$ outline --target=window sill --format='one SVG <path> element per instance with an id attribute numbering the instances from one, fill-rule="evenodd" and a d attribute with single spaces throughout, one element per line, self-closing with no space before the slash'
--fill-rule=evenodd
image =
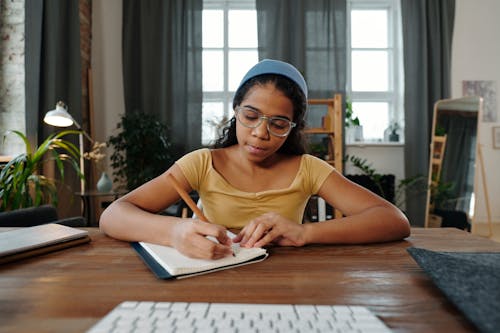
<path id="1" fill-rule="evenodd" d="M 361 141 L 359 142 L 346 142 L 346 147 L 404 147 L 404 142 L 385 142 L 379 141 L 381 142 L 371 141 Z"/>

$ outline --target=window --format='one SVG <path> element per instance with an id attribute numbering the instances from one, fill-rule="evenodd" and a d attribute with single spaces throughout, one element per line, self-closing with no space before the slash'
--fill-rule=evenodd
<path id="1" fill-rule="evenodd" d="M 233 95 L 241 79 L 249 68 L 258 62 L 257 20 L 254 0 L 218 0 L 205 0 L 203 12 L 203 53 L 202 57 L 203 75 L 202 133 L 202 144 L 211 144 L 218 136 L 217 128 L 225 119 L 229 119 L 232 114 L 232 101 Z"/>
<path id="2" fill-rule="evenodd" d="M 348 79 L 346 90 L 352 102 L 354 114 L 359 118 L 363 129 L 365 141 L 388 141 L 388 133 L 386 129 L 397 124 L 399 128 L 399 141 L 403 141 L 404 114 L 403 109 L 403 79 L 401 30 L 399 4 L 399 0 L 348 0 Z M 231 118 L 233 94 L 245 72 L 258 61 L 257 20 L 254 0 L 204 0 L 203 19 L 203 75 L 202 144 L 210 144 L 218 136 L 217 128 L 224 120 Z"/>
<path id="3" fill-rule="evenodd" d="M 404 123 L 403 100 L 403 78 L 401 30 L 399 4 L 398 0 L 349 0 L 348 5 L 348 64 L 348 81 L 347 93 L 352 102 L 354 114 L 358 117 L 363 128 L 364 141 L 388 141 L 390 132 L 385 129 L 398 127 L 399 141 L 403 141 L 403 132 L 402 128 Z"/>

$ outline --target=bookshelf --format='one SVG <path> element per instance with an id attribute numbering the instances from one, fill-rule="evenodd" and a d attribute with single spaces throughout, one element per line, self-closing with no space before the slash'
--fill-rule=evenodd
<path id="1" fill-rule="evenodd" d="M 343 135 L 342 110 L 342 94 L 334 94 L 333 98 L 319 99 L 309 99 L 307 104 L 320 107 L 309 108 L 308 112 L 323 112 L 321 126 L 317 127 L 307 128 L 304 132 L 309 135 L 325 135 L 327 143 L 327 153 L 324 159 L 333 166 L 341 173 L 343 172 L 343 145 L 342 141 Z M 323 199 L 316 197 L 312 197 L 308 207 L 317 207 L 317 209 L 313 208 L 312 210 L 317 212 L 317 221 L 321 221 L 333 214 L 328 212 L 332 209 Z M 333 213 L 336 219 L 342 217 L 342 213 L 336 209 Z"/>
<path id="2" fill-rule="evenodd" d="M 314 134 L 325 135 L 328 139 L 328 151 L 326 161 L 331 164 L 341 173 L 343 172 L 343 165 L 342 161 L 343 157 L 342 144 L 343 131 L 342 118 L 342 94 L 335 94 L 333 98 L 323 99 L 308 99 L 308 105 L 321 105 L 326 107 L 324 108 L 309 108 L 309 112 L 324 112 L 323 120 L 322 122 L 322 127 L 308 128 L 305 131 L 306 134 Z"/>
<path id="3" fill-rule="evenodd" d="M 446 141 L 447 137 L 446 135 L 440 136 L 435 135 L 434 138 L 433 143 L 431 147 L 432 153 L 431 165 L 432 175 L 432 182 L 436 184 L 439 182 L 441 173 L 442 166 L 446 145 Z"/>

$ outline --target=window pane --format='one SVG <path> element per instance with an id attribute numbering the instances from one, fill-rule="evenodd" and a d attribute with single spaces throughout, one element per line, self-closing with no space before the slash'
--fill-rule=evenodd
<path id="1" fill-rule="evenodd" d="M 387 91 L 389 87 L 388 58 L 388 51 L 353 51 L 351 60 L 352 90 L 355 91 Z"/>
<path id="2" fill-rule="evenodd" d="M 202 144 L 206 145 L 211 143 L 218 137 L 217 128 L 221 122 L 223 118 L 223 102 L 202 102 Z"/>
<path id="3" fill-rule="evenodd" d="M 229 91 L 235 91 L 243 77 L 250 68 L 258 62 L 258 53 L 256 49 L 252 51 L 229 51 L 229 57 L 228 62 L 229 70 Z"/>
<path id="4" fill-rule="evenodd" d="M 352 105 L 354 114 L 358 117 L 363 128 L 363 134 L 364 140 L 371 141 L 382 141 L 384 137 L 384 131 L 387 127 L 389 123 L 389 104 L 385 102 L 353 102 Z"/>
<path id="5" fill-rule="evenodd" d="M 351 10 L 351 44 L 353 48 L 388 48 L 388 15 L 387 10 Z"/>
<path id="6" fill-rule="evenodd" d="M 256 10 L 230 10 L 228 13 L 228 29 L 229 47 L 257 47 L 257 25 Z"/>
<path id="7" fill-rule="evenodd" d="M 223 10 L 202 10 L 202 29 L 203 33 L 202 38 L 202 44 L 204 48 L 211 47 L 223 47 L 224 43 L 223 41 L 224 37 L 224 27 Z"/>
<path id="8" fill-rule="evenodd" d="M 224 88 L 224 79 L 223 56 L 223 51 L 203 51 L 202 56 L 202 64 L 203 68 L 202 72 L 203 76 L 203 91 L 222 91 Z"/>

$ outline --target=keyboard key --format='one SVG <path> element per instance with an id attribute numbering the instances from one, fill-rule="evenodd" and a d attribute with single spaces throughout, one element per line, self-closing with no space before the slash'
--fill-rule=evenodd
<path id="1" fill-rule="evenodd" d="M 342 333 L 351 332 L 361 333 L 365 332 L 374 333 L 390 332 L 386 325 L 371 312 L 368 308 L 360 306 L 353 306 L 262 304 L 210 303 L 164 302 L 144 302 L 126 301 L 117 306 L 90 329 L 87 333 L 112 332 L 188 332 L 207 333 L 216 332 L 220 333 L 231 332 L 338 332 Z"/>

